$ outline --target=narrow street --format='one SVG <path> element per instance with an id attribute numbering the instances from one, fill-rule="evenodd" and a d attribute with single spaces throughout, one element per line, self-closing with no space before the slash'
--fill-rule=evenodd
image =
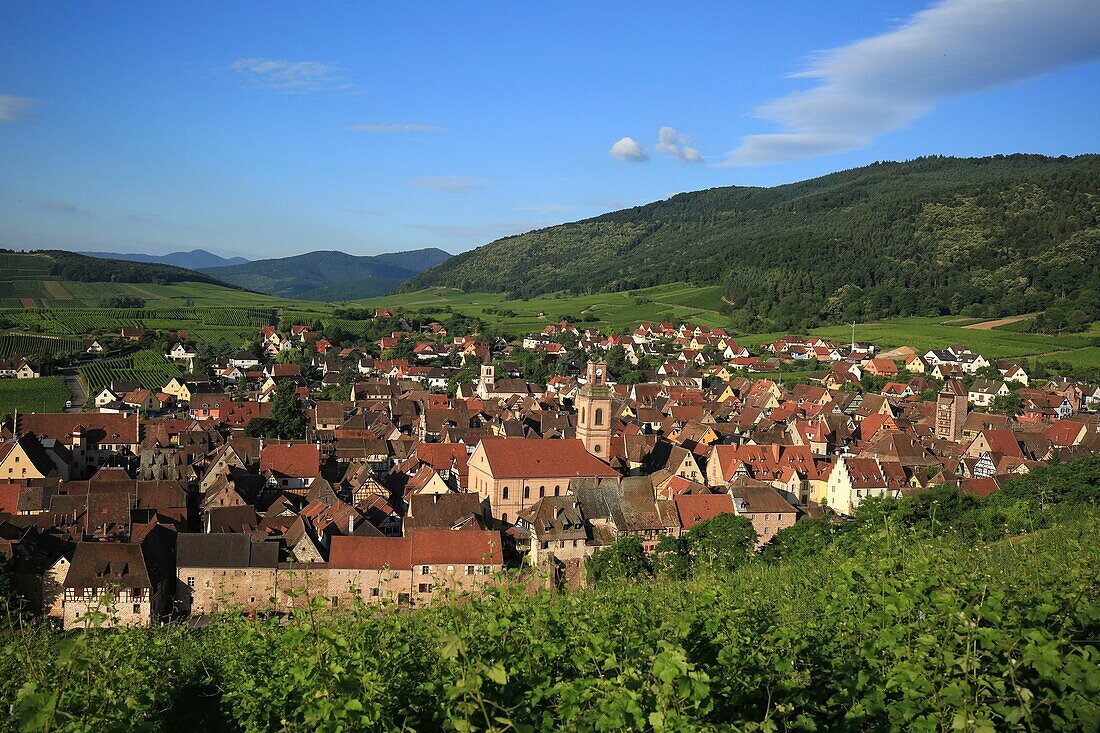
<path id="1" fill-rule="evenodd" d="M 87 396 L 83 387 L 77 375 L 76 370 L 72 368 L 68 368 L 62 372 L 71 395 L 71 407 L 66 407 L 64 412 L 71 413 L 81 412 L 83 407 L 87 400 Z"/>

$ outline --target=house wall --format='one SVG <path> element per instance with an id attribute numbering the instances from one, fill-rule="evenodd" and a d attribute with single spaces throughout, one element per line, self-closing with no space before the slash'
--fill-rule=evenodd
<path id="1" fill-rule="evenodd" d="M 178 567 L 177 572 L 176 595 L 176 607 L 178 611 L 192 615 L 205 615 L 232 608 L 248 611 L 269 610 L 272 606 L 272 599 L 276 593 L 276 570 L 272 568 L 199 568 Z"/>
<path id="2" fill-rule="evenodd" d="M 75 589 L 66 589 L 63 603 L 62 626 L 64 630 L 83 628 L 93 625 L 103 628 L 147 626 L 151 624 L 153 601 L 150 588 L 140 589 L 140 595 L 134 598 L 132 589 L 113 590 L 98 588 L 85 588 L 82 599 L 69 594 Z M 95 612 L 101 613 L 106 616 L 93 624 L 89 624 L 89 614 Z"/>

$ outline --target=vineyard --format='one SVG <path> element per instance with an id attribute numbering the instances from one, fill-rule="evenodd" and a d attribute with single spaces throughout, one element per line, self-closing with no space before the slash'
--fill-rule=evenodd
<path id="1" fill-rule="evenodd" d="M 81 340 L 74 338 L 12 333 L 0 334 L 0 358 L 8 358 L 14 355 L 33 356 L 39 356 L 68 354 L 80 351 L 81 347 Z"/>
<path id="2" fill-rule="evenodd" d="M 159 390 L 168 380 L 183 373 L 182 367 L 168 360 L 159 353 L 149 350 L 142 350 L 126 356 L 97 360 L 78 368 L 78 374 L 90 396 L 94 395 L 114 381 L 133 381 L 150 390 Z"/>
<path id="3" fill-rule="evenodd" d="M 192 324 L 210 326 L 257 328 L 274 322 L 272 309 L 248 307 L 201 307 L 195 308 L 173 307 L 160 309 L 152 308 L 137 309 L 113 308 L 42 308 L 0 309 L 0 321 L 8 321 L 25 330 L 52 334 L 83 335 L 96 335 L 116 333 L 124 326 L 143 326 L 150 322 L 158 322 L 185 329 Z"/>
<path id="4" fill-rule="evenodd" d="M 778 558 L 756 556 L 729 570 L 706 569 L 694 575 L 599 582 L 592 588 L 561 592 L 535 591 L 522 577 L 472 598 L 446 599 L 411 613 L 384 607 L 332 608 L 327 599 L 298 596 L 299 612 L 286 619 L 222 613 L 200 632 L 185 625 L 55 635 L 33 624 L 0 628 L 0 699 L 11 702 L 12 726 L 21 730 L 434 731 L 887 731 L 1095 731 L 1100 729 L 1100 459 L 1040 469 L 1004 487 L 1005 497 L 993 501 L 940 492 L 938 501 L 865 502 L 875 510 L 842 531 L 847 542 L 815 546 Z M 1007 532 L 995 530 L 994 514 L 1006 522 Z"/>

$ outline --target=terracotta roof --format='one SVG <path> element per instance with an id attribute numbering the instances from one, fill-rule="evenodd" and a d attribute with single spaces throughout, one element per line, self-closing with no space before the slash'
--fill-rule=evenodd
<path id="1" fill-rule="evenodd" d="M 84 435 L 95 441 L 108 444 L 115 443 L 135 444 L 140 442 L 139 423 L 137 415 L 126 415 L 107 413 L 86 413 L 82 414 L 52 413 L 32 413 L 19 415 L 19 426 L 22 431 L 35 433 L 39 438 L 50 437 L 68 445 L 74 430 L 80 427 Z"/>
<path id="2" fill-rule="evenodd" d="M 551 440 L 514 438 L 485 438 L 481 442 L 494 479 L 560 477 L 616 477 L 620 475 L 608 465 L 587 452 L 582 441 L 578 439 Z"/>
<path id="3" fill-rule="evenodd" d="M 320 471 L 320 451 L 317 445 L 309 443 L 300 443 L 296 444 L 277 444 L 266 446 L 260 453 L 260 467 L 261 473 L 269 471 L 277 475 L 302 478 L 318 476 Z"/>
<path id="4" fill-rule="evenodd" d="M 501 534 L 494 531 L 455 531 L 447 529 L 419 529 L 411 532 L 412 546 L 412 565 L 467 564 L 488 564 L 499 565 L 503 563 Z"/>
<path id="5" fill-rule="evenodd" d="M 677 495 L 673 498 L 682 528 L 686 531 L 698 524 L 713 518 L 721 514 L 734 514 L 733 498 L 728 494 L 722 494 L 683 494 Z"/>

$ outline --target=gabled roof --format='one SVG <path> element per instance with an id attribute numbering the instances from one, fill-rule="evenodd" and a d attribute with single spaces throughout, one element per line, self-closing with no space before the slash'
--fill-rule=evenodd
<path id="1" fill-rule="evenodd" d="M 580 439 L 563 439 L 559 440 L 510 438 L 485 438 L 480 442 L 494 479 L 577 477 L 618 477 L 618 473 L 607 464 L 588 453 Z"/>
<path id="2" fill-rule="evenodd" d="M 140 545 L 126 543 L 80 542 L 76 546 L 71 565 L 67 573 L 64 584 L 65 588 L 109 588 L 113 587 L 134 588 L 151 588 L 150 577 Z"/>
<path id="3" fill-rule="evenodd" d="M 270 472 L 275 475 L 301 478 L 318 476 L 320 472 L 320 450 L 316 444 L 308 443 L 288 444 L 273 444 L 264 447 L 260 454 L 260 473 Z"/>
<path id="4" fill-rule="evenodd" d="M 275 568 L 278 563 L 279 545 L 274 542 L 252 542 L 247 534 L 207 534 L 183 533 L 178 536 L 176 544 L 176 563 L 178 567 L 237 568 L 258 567 Z"/>

